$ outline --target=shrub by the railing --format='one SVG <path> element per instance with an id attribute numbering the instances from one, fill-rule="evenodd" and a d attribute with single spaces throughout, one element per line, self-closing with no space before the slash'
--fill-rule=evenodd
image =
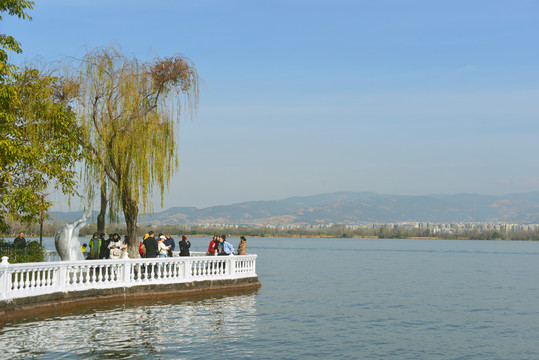
<path id="1" fill-rule="evenodd" d="M 4 239 L 0 239 L 0 257 L 5 256 L 9 256 L 9 263 L 19 263 L 36 262 L 40 262 L 44 261 L 45 257 L 44 252 L 44 248 L 36 241 L 32 241 L 24 248 L 15 248 L 12 243 L 8 242 L 7 243 Z"/>

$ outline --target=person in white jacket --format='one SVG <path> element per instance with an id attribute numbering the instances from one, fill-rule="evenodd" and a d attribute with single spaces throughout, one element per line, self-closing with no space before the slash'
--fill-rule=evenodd
<path id="1" fill-rule="evenodd" d="M 122 241 L 119 235 L 118 234 L 114 234 L 108 246 L 110 250 L 110 259 L 120 259 L 121 255 L 122 255 Z"/>
<path id="2" fill-rule="evenodd" d="M 169 249 L 170 249 L 171 245 L 168 245 L 168 246 L 164 244 L 164 240 L 167 238 L 163 235 L 159 237 L 158 241 L 158 245 L 159 257 L 167 257 Z"/>

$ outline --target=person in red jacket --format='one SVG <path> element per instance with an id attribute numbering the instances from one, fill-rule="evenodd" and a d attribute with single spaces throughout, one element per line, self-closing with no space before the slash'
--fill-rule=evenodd
<path id="1" fill-rule="evenodd" d="M 146 235 L 140 240 L 139 247 L 139 253 L 141 257 L 145 257 L 146 253 L 146 251 L 145 246 L 143 242 L 148 236 L 148 234 L 144 234 Z"/>
<path id="2" fill-rule="evenodd" d="M 219 253 L 219 242 L 217 238 L 217 236 L 213 236 L 213 238 L 210 243 L 209 246 L 207 255 L 215 255 Z"/>

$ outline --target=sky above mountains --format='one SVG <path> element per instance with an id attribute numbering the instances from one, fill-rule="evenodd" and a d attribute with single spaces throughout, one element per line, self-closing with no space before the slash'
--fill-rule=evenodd
<path id="1" fill-rule="evenodd" d="M 503 194 L 539 190 L 539 2 L 535 1 L 345 1 L 179 1 L 37 0 L 29 22 L 4 15 L 0 31 L 14 36 L 22 45 L 24 54 L 10 56 L 17 65 L 40 56 L 46 62 L 81 56 L 86 49 L 118 42 L 125 52 L 144 60 L 181 53 L 193 60 L 203 81 L 199 110 L 193 121 L 186 119 L 179 125 L 180 167 L 165 198 L 164 208 L 175 206 L 209 206 L 255 200 L 266 200 L 339 191 L 373 191 L 378 193 L 412 195 L 439 193 L 460 193 Z M 68 209 L 63 197 L 55 194 L 56 210 Z"/>

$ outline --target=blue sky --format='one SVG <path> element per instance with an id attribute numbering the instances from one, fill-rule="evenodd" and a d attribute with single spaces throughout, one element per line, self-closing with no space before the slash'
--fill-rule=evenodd
<path id="1" fill-rule="evenodd" d="M 30 22 L 4 16 L 0 32 L 13 35 L 22 43 L 24 54 L 10 57 L 16 64 L 39 56 L 46 62 L 81 56 L 86 49 L 118 42 L 125 52 L 144 60 L 181 53 L 193 60 L 203 81 L 198 114 L 193 121 L 186 119 L 179 125 L 180 167 L 165 198 L 164 209 L 173 206 L 208 206 L 254 200 L 266 200 L 338 191 L 365 191 L 411 195 L 464 193 L 501 194 L 539 190 L 539 1 L 531 1 L 237 1 L 183 1 L 37 0 Z M 56 196 L 58 210 L 65 206 L 60 196 Z"/>

